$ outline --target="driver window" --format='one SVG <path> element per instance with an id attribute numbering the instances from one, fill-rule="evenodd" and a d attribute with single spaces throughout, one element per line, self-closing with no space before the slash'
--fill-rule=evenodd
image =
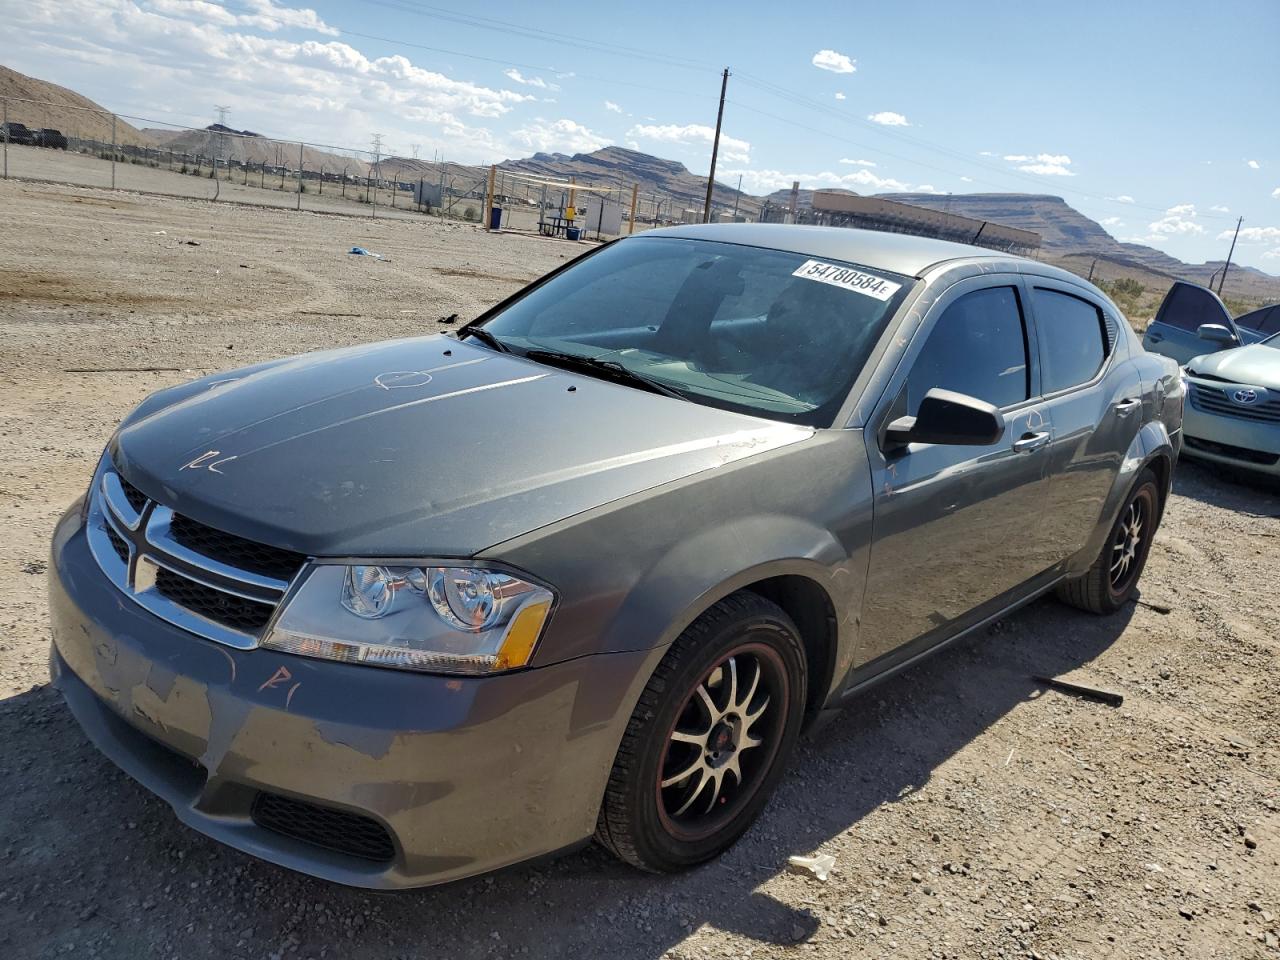
<path id="1" fill-rule="evenodd" d="M 908 376 L 907 389 L 907 412 L 916 415 L 921 400 L 930 389 L 937 387 L 965 394 L 1005 408 L 1029 398 L 1029 372 L 1026 333 L 1017 290 L 1010 285 L 974 291 L 961 297 L 948 306 L 931 331 Z"/>

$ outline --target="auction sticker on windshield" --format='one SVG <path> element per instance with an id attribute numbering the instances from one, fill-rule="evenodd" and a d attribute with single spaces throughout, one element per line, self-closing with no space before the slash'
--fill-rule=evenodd
<path id="1" fill-rule="evenodd" d="M 810 259 L 793 272 L 794 276 L 821 282 L 872 297 L 885 302 L 901 288 L 901 284 L 849 267 Z"/>

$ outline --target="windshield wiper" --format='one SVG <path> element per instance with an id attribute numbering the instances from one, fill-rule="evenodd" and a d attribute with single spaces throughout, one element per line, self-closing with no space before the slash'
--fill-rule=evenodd
<path id="1" fill-rule="evenodd" d="M 536 349 L 524 353 L 526 358 L 597 376 L 617 382 L 639 387 L 655 393 L 681 400 L 688 400 L 687 395 L 660 381 L 637 372 L 616 361 L 606 360 L 571 353 Z"/>
<path id="2" fill-rule="evenodd" d="M 499 352 L 511 352 L 511 348 L 483 327 L 466 325 L 458 330 L 457 335 L 459 339 L 465 336 L 474 337 Z"/>

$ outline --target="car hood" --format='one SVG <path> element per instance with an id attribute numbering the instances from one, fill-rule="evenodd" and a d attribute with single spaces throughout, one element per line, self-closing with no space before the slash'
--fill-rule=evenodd
<path id="1" fill-rule="evenodd" d="M 521 533 L 643 490 L 810 437 L 814 430 L 706 407 L 571 373 L 445 337 L 428 337 L 312 354 L 199 380 L 152 397 L 124 422 L 110 448 L 121 474 L 146 494 L 205 524 L 252 539 L 316 556 L 466 557 Z"/>
<path id="2" fill-rule="evenodd" d="M 1262 344 L 1253 344 L 1246 346 L 1238 347 L 1194 358 L 1187 366 L 1196 375 L 1207 375 L 1232 382 L 1280 390 L 1280 349 Z"/>

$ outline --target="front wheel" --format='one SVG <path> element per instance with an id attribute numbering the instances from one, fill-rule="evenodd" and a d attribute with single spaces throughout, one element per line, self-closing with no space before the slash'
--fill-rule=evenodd
<path id="1" fill-rule="evenodd" d="M 628 723 L 603 799 L 596 835 L 599 842 L 625 862 L 654 872 L 672 872 L 692 867 L 725 851 L 753 823 L 778 781 L 796 742 L 803 715 L 806 690 L 805 657 L 797 628 L 781 607 L 746 591 L 724 599 L 705 612 L 676 640 L 650 679 Z"/>
<path id="2" fill-rule="evenodd" d="M 1112 614 L 1131 599 L 1145 565 L 1160 517 L 1160 492 L 1157 479 L 1152 471 L 1144 470 L 1139 476 L 1123 506 L 1098 558 L 1088 572 L 1080 577 L 1066 582 L 1058 588 L 1058 597 L 1070 605 L 1098 614 Z"/>

